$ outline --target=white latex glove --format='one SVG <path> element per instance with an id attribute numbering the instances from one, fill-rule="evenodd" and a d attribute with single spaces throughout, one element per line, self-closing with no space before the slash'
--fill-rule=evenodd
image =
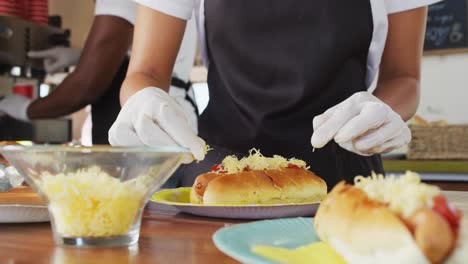
<path id="1" fill-rule="evenodd" d="M 409 143 L 411 139 L 411 133 L 409 128 L 399 115 L 395 112 L 386 104 L 368 92 L 360 92 L 353 95 L 344 101 L 328 110 L 324 113 L 315 117 L 313 121 L 314 133 L 311 139 L 312 146 L 316 148 L 321 148 L 333 139 L 342 147 L 347 150 L 358 154 L 367 156 L 379 153 L 384 153 L 400 147 Z"/>
<path id="2" fill-rule="evenodd" d="M 30 99 L 24 96 L 20 95 L 9 95 L 0 100 L 0 112 L 2 112 L 16 119 L 24 121 L 29 121 L 29 119 L 27 115 L 27 111 L 29 104 L 30 106 L 31 101 Z"/>
<path id="3" fill-rule="evenodd" d="M 198 118 L 196 110 L 192 104 L 188 101 L 186 99 L 187 92 L 182 88 L 171 86 L 169 91 L 169 95 L 176 100 L 179 105 L 181 106 L 185 113 L 190 125 L 194 131 L 198 134 Z M 194 99 L 194 96 L 190 97 Z"/>
<path id="4" fill-rule="evenodd" d="M 70 48 L 66 47 L 55 47 L 50 49 L 39 51 L 32 51 L 28 52 L 28 57 L 35 59 L 44 59 L 44 67 L 47 73 L 53 74 L 58 72 L 62 70 L 67 67 L 72 66 L 77 64 L 81 55 L 81 49 Z"/>
<path id="5" fill-rule="evenodd" d="M 181 146 L 189 148 L 193 155 L 188 156 L 184 159 L 184 163 L 189 163 L 193 161 L 193 157 L 197 160 L 203 160 L 205 155 L 205 143 L 190 126 L 189 121 L 183 109 L 174 99 L 161 89 L 153 87 L 148 87 L 136 93 L 129 98 L 121 110 L 116 120 L 109 131 L 109 141 L 112 146 L 139 146 L 143 145 L 152 146 Z"/>

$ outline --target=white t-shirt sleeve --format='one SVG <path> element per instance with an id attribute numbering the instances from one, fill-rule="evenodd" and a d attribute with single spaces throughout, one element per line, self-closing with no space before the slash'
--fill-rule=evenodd
<path id="1" fill-rule="evenodd" d="M 119 17 L 124 19 L 133 24 L 135 23 L 136 11 L 136 4 L 131 0 L 97 0 L 95 7 L 95 16 L 102 15 L 109 15 Z"/>
<path id="2" fill-rule="evenodd" d="M 440 0 L 384 0 L 388 14 L 396 13 L 421 7 L 430 5 L 431 4 L 442 1 Z"/>
<path id="3" fill-rule="evenodd" d="M 137 3 L 166 14 L 172 16 L 182 19 L 187 20 L 191 18 L 194 7 L 194 0 L 133 0 Z"/>
<path id="4" fill-rule="evenodd" d="M 196 54 L 197 44 L 197 33 L 195 19 L 193 18 L 188 21 L 182 43 L 181 44 L 178 55 L 176 59 L 175 64 L 173 70 L 173 75 L 178 78 L 186 82 L 189 80 L 190 73 L 193 67 Z"/>

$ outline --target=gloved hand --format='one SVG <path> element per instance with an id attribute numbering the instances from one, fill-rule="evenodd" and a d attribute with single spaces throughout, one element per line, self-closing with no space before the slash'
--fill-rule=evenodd
<path id="1" fill-rule="evenodd" d="M 116 120 L 109 131 L 109 141 L 112 146 L 139 146 L 143 145 L 152 146 L 181 146 L 189 148 L 193 156 L 186 157 L 183 162 L 188 163 L 193 162 L 193 157 L 198 160 L 203 160 L 205 155 L 205 142 L 200 138 L 197 135 L 190 125 L 186 114 L 182 108 L 174 99 L 161 89 L 153 87 L 148 87 L 136 93 L 130 97 L 124 105 Z"/>
<path id="2" fill-rule="evenodd" d="M 375 154 L 388 152 L 409 143 L 411 139 L 411 134 L 410 130 L 399 114 L 395 112 L 386 104 L 369 92 L 359 92 L 320 115 L 315 117 L 313 121 L 314 133 L 311 139 L 312 146 L 316 148 L 321 148 L 333 139 L 343 148 L 355 153 L 366 156 Z"/>
<path id="3" fill-rule="evenodd" d="M 32 51 L 28 52 L 28 57 L 35 59 L 44 59 L 44 67 L 47 73 L 53 74 L 58 72 L 62 70 L 67 67 L 72 66 L 77 64 L 81 55 L 81 50 L 79 49 L 64 47 L 55 47 L 50 49 L 39 51 Z"/>
<path id="4" fill-rule="evenodd" d="M 176 100 L 177 103 L 181 106 L 185 113 L 190 125 L 194 131 L 198 134 L 198 116 L 196 110 L 192 104 L 186 99 L 187 93 L 185 89 L 173 86 L 171 86 L 169 91 L 169 95 Z"/>
<path id="5" fill-rule="evenodd" d="M 2 112 L 16 119 L 23 121 L 29 121 L 29 119 L 27 115 L 27 111 L 29 104 L 30 106 L 31 101 L 30 99 L 24 96 L 20 95 L 9 95 L 0 100 L 0 112 Z"/>

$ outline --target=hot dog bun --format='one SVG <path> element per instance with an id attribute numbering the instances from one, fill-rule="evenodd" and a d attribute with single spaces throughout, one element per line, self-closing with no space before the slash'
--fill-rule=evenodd
<path id="1" fill-rule="evenodd" d="M 270 204 L 285 203 L 309 203 L 320 202 L 326 194 L 327 188 L 325 181 L 310 171 L 304 161 L 295 158 L 287 159 L 277 155 L 270 157 L 266 157 L 261 154 L 259 150 L 253 149 L 249 151 L 249 156 L 239 159 L 234 156 L 228 156 L 219 164 L 214 165 L 210 172 L 198 176 L 195 181 L 192 188 L 190 198 L 192 203 L 215 205 Z"/>
<path id="2" fill-rule="evenodd" d="M 325 181 L 311 172 L 305 169 L 295 168 L 282 168 L 284 169 L 264 170 L 252 170 L 243 172 L 228 174 L 207 173 L 198 176 L 192 188 L 190 199 L 192 203 L 201 203 L 209 205 L 224 205 L 265 204 L 291 203 L 320 202 L 326 194 L 327 190 Z"/>
<path id="3" fill-rule="evenodd" d="M 459 236 L 454 250 L 452 254 L 450 254 L 450 255 L 445 263 L 446 264 L 463 264 L 467 262 L 468 258 L 468 221 L 466 218 L 461 224 L 459 232 Z"/>
<path id="4" fill-rule="evenodd" d="M 382 202 L 386 193 L 377 191 L 378 185 L 367 186 L 363 189 L 341 182 L 328 194 L 318 209 L 314 222 L 315 228 L 320 239 L 329 243 L 349 263 L 444 263 L 456 247 L 461 248 L 460 241 L 457 245 L 458 228 L 454 228 L 448 221 L 430 206 L 424 204 L 414 207 L 410 206 L 411 210 L 405 210 L 408 208 L 399 208 L 396 201 L 390 202 Z M 414 197 L 423 194 L 421 198 L 431 200 L 424 196 L 430 194 L 435 195 L 431 186 L 425 186 L 424 184 L 410 181 L 407 185 L 415 184 L 421 189 L 428 189 L 420 192 L 415 192 Z M 395 193 L 391 199 L 398 199 L 398 183 L 395 181 L 387 186 L 382 185 L 380 189 L 388 187 Z M 370 197 L 374 190 L 377 198 Z M 403 199 L 402 203 L 406 202 L 411 205 L 411 201 Z M 384 179 L 374 179 L 382 184 Z M 412 175 L 408 175 L 408 179 L 413 180 Z"/>
<path id="5" fill-rule="evenodd" d="M 206 173 L 201 175 L 200 175 L 196 178 L 190 193 L 190 199 L 191 203 L 200 204 L 204 203 L 203 202 L 203 195 L 209 182 L 219 175 L 216 173 Z"/>

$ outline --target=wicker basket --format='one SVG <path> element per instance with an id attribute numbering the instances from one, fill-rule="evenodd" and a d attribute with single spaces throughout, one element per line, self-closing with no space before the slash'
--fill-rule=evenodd
<path id="1" fill-rule="evenodd" d="M 457 125 L 435 126 L 411 125 L 410 127 L 412 134 L 412 140 L 409 146 L 407 157 L 409 159 L 468 159 L 468 125 Z"/>

